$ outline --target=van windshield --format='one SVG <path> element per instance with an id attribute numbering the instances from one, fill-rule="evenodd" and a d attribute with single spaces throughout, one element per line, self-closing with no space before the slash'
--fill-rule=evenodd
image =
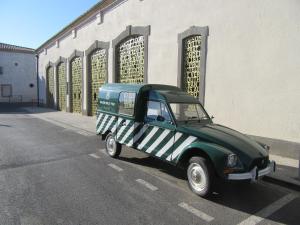
<path id="1" fill-rule="evenodd" d="M 204 109 L 200 104 L 190 103 L 170 103 L 170 106 L 175 117 L 176 121 L 195 121 L 210 120 L 209 116 L 208 115 Z"/>

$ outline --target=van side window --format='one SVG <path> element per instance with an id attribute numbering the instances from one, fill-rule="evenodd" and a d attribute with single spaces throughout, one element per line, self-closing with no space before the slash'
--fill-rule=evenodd
<path id="1" fill-rule="evenodd" d="M 130 92 L 121 92 L 119 98 L 119 113 L 128 115 L 132 116 L 134 113 L 134 107 L 135 103 L 136 93 Z"/>
<path id="2" fill-rule="evenodd" d="M 156 120 L 158 115 L 161 115 L 161 111 L 160 102 L 152 101 L 148 101 L 147 114 L 147 118 L 154 120 Z"/>
<path id="3" fill-rule="evenodd" d="M 169 111 L 167 107 L 164 103 L 161 103 L 161 114 L 163 118 L 167 121 L 171 121 L 171 117 Z"/>
<path id="4" fill-rule="evenodd" d="M 158 116 L 162 116 L 166 121 L 171 121 L 171 119 L 169 111 L 166 105 L 163 103 L 156 101 L 148 101 L 147 106 L 147 118 L 151 120 L 156 120 Z"/>

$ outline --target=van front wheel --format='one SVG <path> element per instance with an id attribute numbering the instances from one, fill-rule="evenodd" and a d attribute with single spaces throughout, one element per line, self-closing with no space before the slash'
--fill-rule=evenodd
<path id="1" fill-rule="evenodd" d="M 213 175 L 211 167 L 208 161 L 205 159 L 201 157 L 192 157 L 189 161 L 189 165 L 187 169 L 187 173 L 188 183 L 191 190 L 196 194 L 202 197 L 207 197 L 211 192 L 211 188 L 213 179 Z"/>
<path id="2" fill-rule="evenodd" d="M 112 133 L 109 133 L 106 137 L 106 146 L 105 144 L 106 148 L 106 151 L 109 156 L 113 158 L 115 158 L 119 156 L 121 152 L 121 144 L 117 142 L 116 142 L 115 138 Z"/>

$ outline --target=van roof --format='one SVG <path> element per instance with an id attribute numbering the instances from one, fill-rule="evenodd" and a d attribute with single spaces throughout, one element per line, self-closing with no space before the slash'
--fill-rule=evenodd
<path id="1" fill-rule="evenodd" d="M 169 102 L 176 102 L 180 103 L 186 102 L 195 103 L 199 103 L 199 100 L 190 95 L 183 91 L 179 88 L 175 86 L 168 85 L 154 84 L 134 84 L 114 83 L 108 83 L 110 84 L 105 84 L 101 86 L 101 91 L 107 92 L 106 91 L 112 92 L 116 94 L 126 91 L 129 92 L 134 92 L 137 94 L 139 94 L 143 92 L 149 91 L 149 98 L 153 100 L 158 99 L 165 100 Z"/>
<path id="2" fill-rule="evenodd" d="M 177 87 L 169 85 L 153 84 L 133 84 L 115 83 L 109 83 L 102 85 L 101 88 L 104 91 L 115 91 L 119 92 L 126 91 L 136 92 L 137 93 L 141 91 L 154 90 L 161 90 L 177 91 L 181 91 L 181 89 Z"/>

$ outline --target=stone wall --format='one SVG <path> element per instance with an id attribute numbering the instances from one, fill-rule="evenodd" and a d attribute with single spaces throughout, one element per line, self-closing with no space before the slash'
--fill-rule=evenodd
<path id="1" fill-rule="evenodd" d="M 188 0 L 143 0 L 124 0 L 113 6 L 105 9 L 100 16 L 95 15 L 72 31 L 66 31 L 60 39 L 50 44 L 39 52 L 40 97 L 46 100 L 45 77 L 46 66 L 51 62 L 55 62 L 61 57 L 68 58 L 76 50 L 84 52 L 97 40 L 110 43 L 108 54 L 108 81 L 112 83 L 114 72 L 113 68 L 114 54 L 111 42 L 122 33 L 126 31 L 126 27 L 130 25 L 133 27 L 150 25 L 150 34 L 147 40 L 147 82 L 164 84 L 177 85 L 181 72 L 178 65 L 179 52 L 178 35 L 193 26 L 202 27 L 208 27 L 206 59 L 206 70 L 204 80 L 204 99 L 205 107 L 209 113 L 215 117 L 214 121 L 231 127 L 247 134 L 295 142 L 300 142 L 300 85 L 300 47 L 299 43 L 300 31 L 300 5 L 298 0 L 288 0 L 284 1 L 276 0 L 246 0 L 242 1 L 230 0 Z M 86 57 L 84 53 L 83 58 L 83 82 L 87 82 Z M 83 111 L 87 110 L 87 90 L 83 89 Z"/>

